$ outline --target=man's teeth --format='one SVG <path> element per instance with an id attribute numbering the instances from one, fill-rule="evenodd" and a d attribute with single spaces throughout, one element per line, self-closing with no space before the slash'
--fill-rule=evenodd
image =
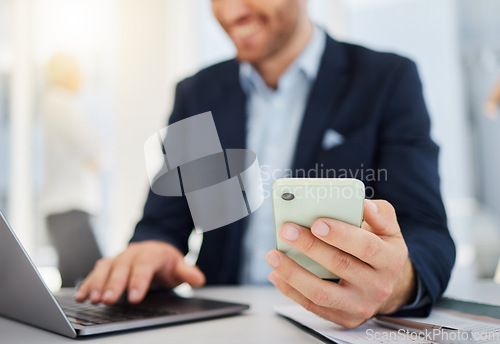
<path id="1" fill-rule="evenodd" d="M 232 33 L 233 36 L 238 37 L 243 37 L 248 36 L 252 34 L 257 31 L 260 27 L 260 25 L 256 23 L 251 24 L 243 25 L 233 28 Z"/>

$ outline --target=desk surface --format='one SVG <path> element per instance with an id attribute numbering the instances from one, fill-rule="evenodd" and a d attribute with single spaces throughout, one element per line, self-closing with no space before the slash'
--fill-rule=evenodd
<path id="1" fill-rule="evenodd" d="M 150 344 L 181 343 L 321 343 L 323 342 L 285 319 L 274 314 L 272 310 L 273 306 L 293 303 L 282 295 L 273 286 L 267 287 L 213 287 L 203 288 L 195 291 L 195 296 L 236 302 L 249 303 L 252 307 L 240 315 L 186 324 L 118 333 L 103 336 L 87 337 L 84 342 L 100 344 L 104 343 L 109 344 L 146 343 Z M 44 344 L 75 343 L 75 340 L 71 339 L 0 317 L 0 343 L 30 343 Z"/>
<path id="2" fill-rule="evenodd" d="M 195 296 L 238 302 L 250 303 L 251 308 L 240 315 L 224 318 L 186 324 L 92 337 L 88 337 L 84 342 L 115 344 L 140 343 L 241 343 L 322 343 L 322 341 L 283 318 L 274 314 L 272 310 L 273 306 L 293 303 L 282 295 L 273 287 L 247 287 L 220 287 L 203 288 L 195 291 Z M 0 343 L 32 343 L 43 344 L 76 343 L 74 340 L 0 317 Z M 469 282 L 467 284 L 457 283 L 450 285 L 447 295 L 465 299 L 492 303 L 500 305 L 500 286 L 491 282 Z"/>

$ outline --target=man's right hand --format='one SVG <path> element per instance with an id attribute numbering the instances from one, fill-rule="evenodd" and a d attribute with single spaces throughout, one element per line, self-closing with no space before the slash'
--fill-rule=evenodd
<path id="1" fill-rule="evenodd" d="M 152 282 L 172 288 L 184 282 L 188 283 L 194 287 L 202 286 L 205 282 L 205 276 L 197 267 L 186 264 L 182 253 L 171 244 L 157 241 L 145 241 L 147 242 L 131 243 L 127 249 L 112 259 L 102 259 L 97 262 L 93 270 L 81 284 L 75 296 L 75 301 L 82 302 L 89 298 L 92 304 L 97 304 L 101 302 L 108 305 L 116 303 L 125 290 L 128 289 L 128 302 L 137 304 L 143 300 Z"/>

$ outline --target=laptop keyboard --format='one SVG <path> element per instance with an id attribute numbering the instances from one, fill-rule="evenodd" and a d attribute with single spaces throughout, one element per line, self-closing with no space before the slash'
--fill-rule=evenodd
<path id="1" fill-rule="evenodd" d="M 116 305 L 108 306 L 100 304 L 94 305 L 87 303 L 77 303 L 74 299 L 72 295 L 58 295 L 57 300 L 70 321 L 72 323 L 84 326 L 88 326 L 105 324 L 125 321 L 159 317 L 176 314 L 176 312 L 164 309 L 161 309 L 148 306 L 134 305 Z"/>

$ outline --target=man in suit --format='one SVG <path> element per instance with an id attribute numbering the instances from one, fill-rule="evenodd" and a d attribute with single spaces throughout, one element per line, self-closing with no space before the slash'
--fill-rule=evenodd
<path id="1" fill-rule="evenodd" d="M 113 304 L 127 288 L 130 302 L 137 303 L 143 298 L 152 281 L 170 287 L 186 282 L 194 286 L 211 284 L 261 283 L 267 278 L 283 293 L 316 314 L 347 327 L 355 327 L 376 313 L 426 314 L 446 287 L 454 261 L 455 249 L 446 224 L 446 217 L 440 194 L 437 167 L 438 148 L 430 138 L 430 122 L 423 98 L 421 86 L 414 63 L 397 55 L 374 52 L 358 46 L 337 42 L 313 25 L 306 12 L 306 0 L 212 0 L 213 13 L 236 46 L 237 58 L 205 69 L 178 84 L 170 123 L 207 111 L 212 111 L 223 148 L 247 148 L 256 152 L 260 163 L 271 171 L 273 176 L 322 177 L 350 170 L 351 176 L 361 178 L 374 199 L 365 202 L 363 227 L 359 228 L 331 219 L 318 219 L 309 230 L 289 223 L 279 230 L 282 240 L 309 256 L 340 277 L 339 284 L 320 279 L 302 268 L 281 252 L 274 250 L 272 211 L 266 204 L 249 217 L 220 229 L 205 233 L 197 267 L 189 266 L 182 261 L 193 224 L 185 199 L 149 195 L 143 216 L 127 249 L 115 258 L 101 260 L 79 289 L 75 299 Z"/>

